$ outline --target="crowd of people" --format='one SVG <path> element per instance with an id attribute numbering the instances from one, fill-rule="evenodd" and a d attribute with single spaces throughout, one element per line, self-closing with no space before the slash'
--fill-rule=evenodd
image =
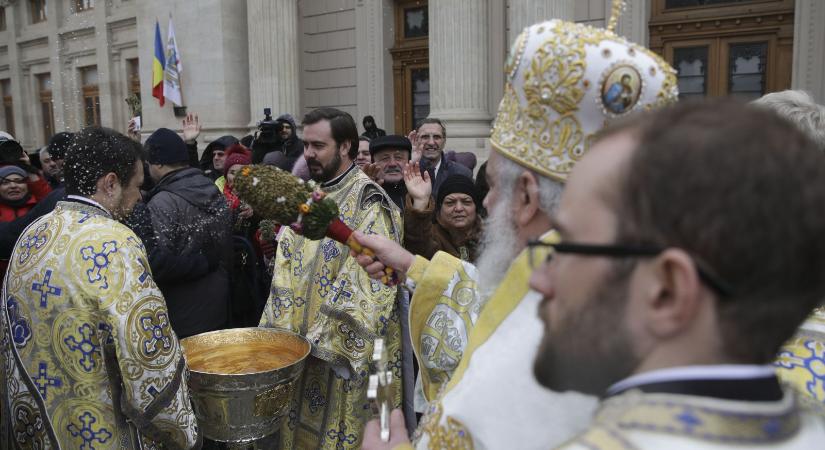
<path id="1" fill-rule="evenodd" d="M 819 447 L 825 438 L 823 374 L 825 335 L 825 240 L 825 108 L 797 90 L 772 93 L 751 104 L 709 100 L 679 104 L 674 69 L 649 50 L 584 25 L 552 21 L 531 26 L 517 39 L 487 161 L 478 168 L 474 153 L 449 151 L 447 123 L 432 116 L 404 135 L 385 133 L 370 115 L 363 118 L 362 134 L 350 114 L 330 107 L 310 111 L 298 124 L 291 114 L 266 119 L 254 135 L 218 137 L 200 148 L 201 124 L 196 113 L 186 116 L 179 131 L 161 127 L 144 138 L 99 127 L 55 134 L 44 147 L 30 154 L 8 133 L 0 135 L 0 256 L 2 272 L 2 400 L 0 432 L 3 448 L 95 448 L 119 443 L 122 448 L 198 448 L 204 443 L 186 388 L 186 363 L 178 340 L 209 331 L 250 326 L 275 327 L 300 333 L 312 343 L 311 354 L 293 392 L 279 437 L 281 448 L 649 448 L 723 448 L 752 445 L 790 449 Z M 332 239 L 313 240 L 260 216 L 235 188 L 236 177 L 251 164 L 273 165 L 319 187 L 339 206 L 340 218 L 375 255 L 357 254 Z M 383 338 L 395 384 L 389 442 L 382 441 L 367 398 L 373 343 Z M 550 42 L 559 55 L 573 47 L 589 56 L 580 62 L 582 88 L 551 91 L 554 73 L 532 73 L 554 60 L 541 43 Z M 622 85 L 621 109 L 616 109 L 610 79 Z M 597 93 L 589 80 L 604 80 Z M 386 281 L 391 270 L 400 286 Z"/>

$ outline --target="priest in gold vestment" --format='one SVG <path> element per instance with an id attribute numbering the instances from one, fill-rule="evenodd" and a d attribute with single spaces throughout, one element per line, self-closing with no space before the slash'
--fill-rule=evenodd
<path id="1" fill-rule="evenodd" d="M 4 284 L 0 319 L 3 368 L 1 378 L 3 418 L 11 418 L 11 437 L 17 449 L 83 448 L 150 449 L 156 448 L 175 449 L 201 448 L 200 436 L 187 391 L 185 363 L 177 337 L 171 327 L 164 298 L 154 282 L 142 241 L 128 228 L 116 220 L 125 217 L 139 198 L 143 174 L 139 144 L 113 131 L 91 127 L 78 134 L 65 159 L 67 201 L 59 202 L 54 211 L 33 222 L 17 240 Z"/>
<path id="2" fill-rule="evenodd" d="M 516 39 L 505 69 L 507 81 L 491 138 L 492 151 L 486 171 L 491 190 L 484 202 L 490 214 L 477 267 L 440 251 L 430 260 L 403 252 L 385 241 L 366 236 L 363 243 L 376 250 L 381 262 L 361 258 L 368 271 L 380 270 L 385 263 L 406 273 L 408 284 L 414 288 L 410 316 L 412 343 L 419 363 L 424 416 L 415 434 L 417 448 L 499 448 L 544 449 L 560 444 L 586 427 L 597 401 L 591 396 L 545 390 L 533 379 L 531 368 L 543 329 L 535 313 L 541 297 L 529 290 L 530 260 L 524 248 L 529 239 L 557 240 L 551 219 L 567 177 L 606 122 L 677 101 L 675 71 L 657 55 L 606 30 L 555 20 L 529 26 Z M 614 81 L 630 77 L 631 94 L 626 108 L 619 113 L 612 110 L 605 95 Z"/>
<path id="3" fill-rule="evenodd" d="M 297 382 L 288 414 L 281 428 L 281 449 L 308 449 L 313 448 L 346 449 L 360 448 L 362 430 L 371 413 L 366 394 L 374 338 L 382 337 L 387 345 L 396 387 L 395 406 L 399 406 L 401 399 L 401 326 L 396 305 L 396 288 L 390 288 L 368 277 L 342 244 L 328 238 L 318 241 L 309 240 L 286 228 L 280 235 L 270 295 L 259 326 L 286 328 L 307 337 L 312 344 L 312 352 L 302 376 Z M 357 129 L 349 114 L 329 108 L 312 111 L 304 119 L 305 156 L 313 178 L 339 206 L 342 220 L 352 229 L 383 236 L 395 242 L 401 242 L 400 215 L 383 190 L 352 164 L 358 149 Z"/>

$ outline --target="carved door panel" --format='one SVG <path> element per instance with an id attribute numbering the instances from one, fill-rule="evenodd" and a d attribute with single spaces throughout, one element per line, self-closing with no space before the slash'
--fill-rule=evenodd
<path id="1" fill-rule="evenodd" d="M 733 95 L 748 100 L 755 99 L 766 93 L 790 88 L 793 47 L 793 3 L 788 0 L 653 0 L 653 9 L 650 24 L 650 47 L 664 56 L 678 71 L 680 98 Z"/>
<path id="2" fill-rule="evenodd" d="M 426 0 L 398 0 L 395 6 L 395 18 L 396 30 L 395 45 L 390 51 L 393 58 L 394 100 L 395 100 L 394 123 L 396 133 L 404 134 L 413 129 L 415 123 L 429 114 L 430 99 L 429 94 L 428 19 L 428 9 Z"/>

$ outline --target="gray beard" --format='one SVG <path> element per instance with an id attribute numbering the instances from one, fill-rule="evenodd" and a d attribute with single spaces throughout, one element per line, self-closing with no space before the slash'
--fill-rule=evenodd
<path id="1" fill-rule="evenodd" d="M 519 254 L 519 243 L 516 231 L 517 227 L 510 209 L 510 198 L 502 198 L 492 209 L 489 216 L 485 222 L 481 244 L 480 255 L 477 260 L 479 298 L 482 306 L 487 302 L 506 274 L 511 264 Z"/>

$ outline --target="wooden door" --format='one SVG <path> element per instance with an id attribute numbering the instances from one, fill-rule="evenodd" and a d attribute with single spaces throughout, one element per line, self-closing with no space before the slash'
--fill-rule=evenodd
<path id="1" fill-rule="evenodd" d="M 429 88 L 428 26 L 428 9 L 426 0 L 398 0 L 395 5 L 395 14 L 396 34 L 394 47 L 390 50 L 393 60 L 394 96 L 395 103 L 394 116 L 394 126 L 396 134 L 405 134 L 412 129 L 417 121 L 428 116 L 430 103 Z"/>
<path id="2" fill-rule="evenodd" d="M 733 2 L 707 2 L 700 0 L 653 0 L 653 10 L 650 25 L 650 47 L 661 53 L 678 71 L 680 98 L 735 95 L 747 100 L 758 98 L 766 93 L 790 88 L 793 46 L 793 2 L 789 0 L 744 0 Z"/>

